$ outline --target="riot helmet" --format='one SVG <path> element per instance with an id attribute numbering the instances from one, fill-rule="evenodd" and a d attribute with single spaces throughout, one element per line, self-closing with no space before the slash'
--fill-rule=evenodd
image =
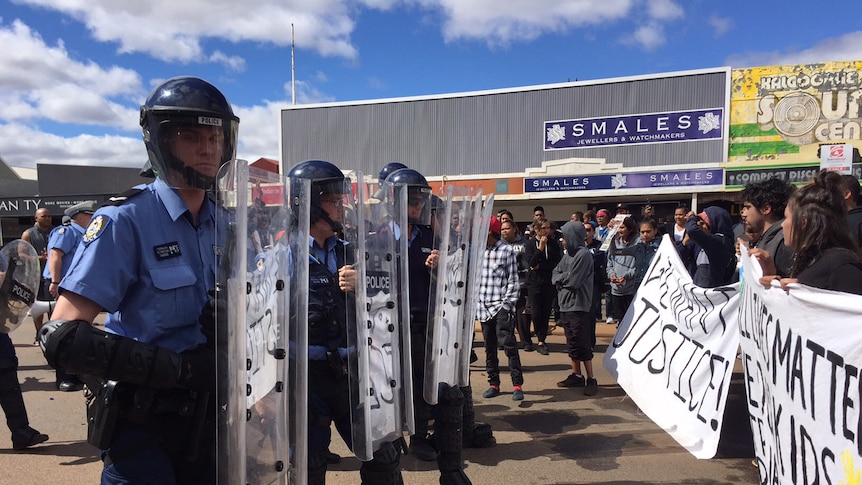
<path id="1" fill-rule="evenodd" d="M 386 182 L 393 185 L 397 194 L 399 188 L 407 188 L 407 204 L 408 222 L 411 224 L 430 225 L 431 205 L 431 188 L 424 176 L 419 172 L 413 169 L 403 168 L 393 172 L 387 177 Z"/>
<path id="2" fill-rule="evenodd" d="M 295 193 L 301 193 L 299 179 L 306 179 L 311 181 L 310 219 L 309 223 L 313 224 L 322 219 L 328 223 L 334 232 L 342 231 L 343 226 L 340 220 L 333 220 L 323 206 L 324 196 L 336 194 L 343 196 L 346 192 L 345 184 L 347 179 L 339 168 L 330 162 L 321 160 L 309 160 L 297 164 L 286 175 L 297 182 L 291 182 Z"/>
<path id="3" fill-rule="evenodd" d="M 396 171 L 401 169 L 408 168 L 406 165 L 400 162 L 389 162 L 381 168 L 378 177 L 378 183 L 381 184 L 386 180 L 389 175 Z"/>
<path id="4" fill-rule="evenodd" d="M 175 77 L 159 85 L 149 96 L 140 111 L 140 123 L 151 166 L 156 176 L 173 186 L 180 184 L 195 188 L 208 189 L 213 185 L 217 173 L 222 165 L 235 157 L 237 142 L 239 118 L 235 116 L 230 104 L 222 93 L 213 85 L 197 77 Z"/>

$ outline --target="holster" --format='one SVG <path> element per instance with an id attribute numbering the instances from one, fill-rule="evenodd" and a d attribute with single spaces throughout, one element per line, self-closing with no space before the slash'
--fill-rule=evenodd
<path id="1" fill-rule="evenodd" d="M 337 380 L 346 377 L 348 373 L 347 365 L 345 361 L 341 356 L 338 350 L 336 349 L 327 351 L 327 359 L 332 377 Z"/>
<path id="2" fill-rule="evenodd" d="M 121 391 L 119 382 L 110 380 L 100 380 L 88 383 L 85 395 L 87 411 L 88 433 L 87 442 L 101 450 L 108 449 L 115 430 L 121 412 L 119 395 Z"/>

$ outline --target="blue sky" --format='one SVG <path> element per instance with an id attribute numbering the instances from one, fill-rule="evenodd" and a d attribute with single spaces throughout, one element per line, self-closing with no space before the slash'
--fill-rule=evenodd
<path id="1" fill-rule="evenodd" d="M 239 156 L 253 161 L 261 157 L 278 158 L 279 110 L 291 103 L 291 23 L 295 26 L 297 104 L 428 95 L 591 80 L 725 66 L 738 67 L 862 59 L 862 1 L 822 0 L 814 4 L 795 0 L 724 1 L 679 0 L 37 0 L 0 0 L 0 156 L 11 166 L 34 168 L 38 162 L 137 167 L 143 164 L 145 154 L 137 123 L 139 106 L 158 82 L 177 75 L 196 75 L 215 83 L 226 95 L 241 118 Z"/>

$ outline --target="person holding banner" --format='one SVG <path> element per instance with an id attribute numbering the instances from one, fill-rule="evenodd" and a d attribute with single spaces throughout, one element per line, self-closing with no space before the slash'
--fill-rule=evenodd
<path id="1" fill-rule="evenodd" d="M 788 279 L 775 274 L 762 276 L 760 282 L 768 288 L 773 280 L 778 280 L 783 290 L 788 290 L 791 283 L 798 283 L 822 289 L 858 294 L 862 294 L 862 262 L 859 255 L 859 249 L 849 232 L 845 215 L 841 176 L 835 172 L 821 171 L 810 183 L 799 189 L 791 196 L 786 206 L 782 226 L 785 242 L 796 254 Z"/>
<path id="2" fill-rule="evenodd" d="M 596 322 L 592 312 L 594 263 L 589 250 L 585 246 L 586 230 L 582 222 L 568 221 L 562 228 L 564 252 L 561 260 L 553 270 L 552 281 L 556 286 L 559 300 L 562 326 L 564 327 L 568 352 L 571 361 L 572 373 L 565 379 L 557 383 L 557 387 L 585 387 L 584 395 L 593 396 L 597 394 L 597 381 L 594 376 L 592 362 L 593 357 L 590 328 Z M 586 380 L 581 373 L 581 362 L 587 374 Z"/>
<path id="3" fill-rule="evenodd" d="M 793 252 L 785 243 L 784 236 L 781 224 L 784 214 L 787 201 L 795 189 L 794 186 L 777 178 L 771 178 L 763 181 L 747 184 L 742 193 L 743 202 L 742 218 L 746 225 L 752 227 L 755 232 L 762 235 L 756 246 L 749 254 L 757 260 L 761 266 L 764 274 L 777 274 L 783 277 L 789 276 L 793 259 Z"/>
<path id="4" fill-rule="evenodd" d="M 696 215 L 691 211 L 685 224 L 687 237 L 694 241 L 694 264 L 695 268 L 692 276 L 694 285 L 704 288 L 712 288 L 731 283 L 736 272 L 735 244 L 733 240 L 733 232 L 730 215 L 727 210 L 716 206 L 709 206 L 700 213 Z"/>

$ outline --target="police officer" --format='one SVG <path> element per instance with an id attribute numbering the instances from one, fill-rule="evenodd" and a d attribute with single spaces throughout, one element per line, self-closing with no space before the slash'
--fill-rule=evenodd
<path id="1" fill-rule="evenodd" d="M 343 229 L 345 178 L 340 169 L 331 163 L 319 160 L 309 160 L 295 165 L 287 175 L 293 179 L 311 179 L 309 243 L 308 332 L 308 408 L 309 412 L 308 445 L 308 485 L 324 485 L 327 466 L 327 450 L 331 441 L 331 427 L 333 423 L 346 444 L 352 446 L 350 391 L 347 366 L 348 354 L 348 326 L 356 323 L 349 318 L 355 314 L 354 302 L 355 277 L 353 248 L 336 235 Z M 400 468 L 400 452 L 390 443 L 385 443 L 373 455 L 373 460 L 361 464 L 360 475 L 363 484 L 397 485 L 403 483 Z"/>
<path id="2" fill-rule="evenodd" d="M 179 77 L 167 80 L 154 90 L 141 108 L 140 124 L 156 180 L 117 197 L 94 214 L 70 268 L 60 285 L 54 319 L 42 328 L 41 341 L 48 363 L 81 376 L 96 397 L 88 406 L 88 441 L 102 448 L 102 483 L 215 483 L 215 354 L 211 337 L 215 320 L 208 291 L 215 287 L 218 246 L 215 224 L 218 209 L 206 193 L 213 185 L 219 168 L 234 157 L 239 122 L 225 96 L 211 84 L 196 77 Z M 102 308 L 108 312 L 104 332 L 90 325 Z"/>
<path id="3" fill-rule="evenodd" d="M 64 220 L 69 217 L 69 223 L 56 227 L 51 232 L 48 243 L 48 261 L 42 277 L 49 280 L 49 291 L 52 297 L 56 299 L 59 295 L 59 283 L 70 267 L 79 243 L 83 237 L 85 230 L 96 208 L 95 201 L 86 201 L 67 208 L 64 212 Z M 81 390 L 84 384 L 75 376 L 67 373 L 59 366 L 56 370 L 56 379 L 55 384 L 58 390 L 68 392 Z"/>

